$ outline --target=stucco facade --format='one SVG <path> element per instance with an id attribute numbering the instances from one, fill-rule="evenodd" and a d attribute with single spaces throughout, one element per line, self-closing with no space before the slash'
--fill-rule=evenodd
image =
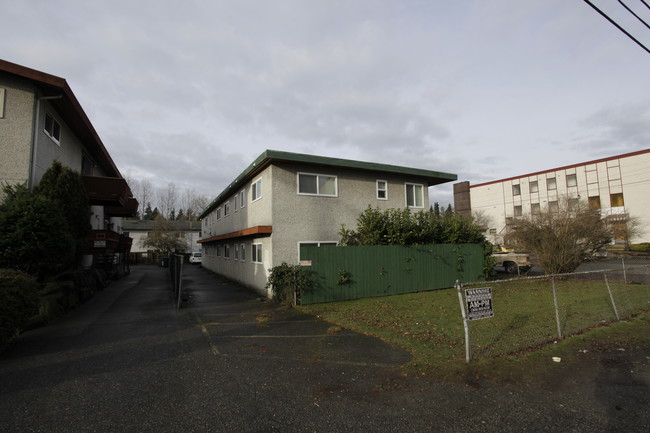
<path id="1" fill-rule="evenodd" d="M 341 225 L 355 229 L 358 216 L 369 206 L 385 209 L 411 207 L 415 210 L 429 208 L 428 186 L 453 180 L 457 177 L 451 174 L 401 167 L 273 151 L 266 151 L 233 182 L 201 215 L 202 223 L 203 266 L 256 289 L 260 294 L 269 295 L 264 289 L 269 269 L 284 262 L 298 264 L 300 244 L 337 245 Z M 407 205 L 407 189 L 412 195 L 411 203 Z"/>
<path id="2" fill-rule="evenodd" d="M 627 214 L 639 222 L 639 235 L 632 242 L 650 242 L 650 149 L 639 151 L 547 170 L 520 176 L 474 185 L 463 182 L 454 185 L 454 195 L 455 207 L 458 212 L 478 216 L 486 223 L 487 235 L 491 242 L 501 244 L 516 217 L 537 212 L 557 205 L 559 200 L 571 199 L 586 200 L 593 207 L 600 209 L 602 216 Z"/>

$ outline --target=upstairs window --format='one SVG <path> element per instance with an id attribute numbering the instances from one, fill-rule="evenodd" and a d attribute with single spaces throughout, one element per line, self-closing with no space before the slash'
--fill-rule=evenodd
<path id="1" fill-rule="evenodd" d="M 520 184 L 513 184 L 512 187 L 513 196 L 517 196 L 521 195 L 521 189 Z"/>
<path id="2" fill-rule="evenodd" d="M 234 208 L 235 213 L 238 209 L 238 195 L 235 195 L 233 199 L 234 207 Z"/>
<path id="3" fill-rule="evenodd" d="M 336 196 L 337 196 L 337 180 L 336 176 L 321 175 L 302 173 L 298 173 L 298 193 L 305 195 Z"/>
<path id="4" fill-rule="evenodd" d="M 92 160 L 87 156 L 85 152 L 82 153 L 81 174 L 83 174 L 81 175 L 92 176 L 93 172 L 93 167 L 94 165 Z"/>
<path id="5" fill-rule="evenodd" d="M 611 207 L 623 207 L 624 205 L 624 201 L 623 194 L 621 193 L 615 193 L 610 195 Z"/>
<path id="6" fill-rule="evenodd" d="M 529 185 L 530 191 L 531 193 L 535 193 L 539 192 L 538 182 L 536 181 L 531 181 Z"/>
<path id="7" fill-rule="evenodd" d="M 230 215 L 230 202 L 228 201 L 224 203 L 223 208 L 223 216 L 226 217 Z"/>
<path id="8" fill-rule="evenodd" d="M 533 215 L 537 215 L 541 213 L 540 203 L 532 203 L 531 206 L 531 214 Z"/>
<path id="9" fill-rule="evenodd" d="M 221 207 L 220 207 L 216 209 L 216 219 L 218 222 L 221 218 Z"/>
<path id="10" fill-rule="evenodd" d="M 388 200 L 387 182 L 383 180 L 377 180 L 376 182 L 377 194 L 377 199 L 382 200 Z"/>
<path id="11" fill-rule="evenodd" d="M 557 186 L 555 177 L 551 178 L 548 178 L 547 181 L 547 189 L 550 190 L 556 190 Z"/>
<path id="12" fill-rule="evenodd" d="M 411 184 L 407 183 L 405 186 L 406 190 L 406 203 L 407 207 L 420 208 L 424 207 L 423 196 L 423 185 L 419 184 Z"/>
<path id="13" fill-rule="evenodd" d="M 253 202 L 261 198 L 262 196 L 262 180 L 261 178 L 257 180 L 251 185 L 251 202 Z"/>
<path id="14" fill-rule="evenodd" d="M 239 193 L 239 197 L 240 207 L 243 208 L 244 208 L 246 203 L 246 197 L 245 190 L 243 190 Z"/>
<path id="15" fill-rule="evenodd" d="M 577 186 L 577 179 L 576 174 L 570 174 L 566 176 L 567 187 L 573 187 Z"/>
<path id="16" fill-rule="evenodd" d="M 60 143 L 60 124 L 48 113 L 46 113 L 45 120 L 45 125 L 44 132 L 54 141 L 58 144 Z"/>
<path id="17" fill-rule="evenodd" d="M 600 196 L 591 196 L 593 197 L 588 197 L 588 203 L 590 208 L 596 209 L 600 209 L 601 207 L 601 205 Z"/>

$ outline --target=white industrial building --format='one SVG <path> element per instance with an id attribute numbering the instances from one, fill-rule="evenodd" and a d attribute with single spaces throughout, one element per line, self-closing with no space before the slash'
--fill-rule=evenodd
<path id="1" fill-rule="evenodd" d="M 558 201 L 565 198 L 572 199 L 587 200 L 590 206 L 600 209 L 603 216 L 627 214 L 639 223 L 639 232 L 637 237 L 630 240 L 634 243 L 650 242 L 650 149 L 639 151 L 513 177 L 472 185 L 467 182 L 461 182 L 454 185 L 454 202 L 456 211 L 466 215 L 479 216 L 486 226 L 486 233 L 490 241 L 496 244 L 502 244 L 504 235 L 508 233 L 517 217 L 558 206 Z"/>

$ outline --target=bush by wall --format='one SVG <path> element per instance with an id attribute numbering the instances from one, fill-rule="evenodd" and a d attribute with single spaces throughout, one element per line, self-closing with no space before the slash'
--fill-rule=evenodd
<path id="1" fill-rule="evenodd" d="M 6 346 L 12 339 L 16 337 L 32 316 L 38 312 L 39 301 L 38 284 L 36 279 L 22 272 L 9 269 L 0 269 L 0 348 Z"/>

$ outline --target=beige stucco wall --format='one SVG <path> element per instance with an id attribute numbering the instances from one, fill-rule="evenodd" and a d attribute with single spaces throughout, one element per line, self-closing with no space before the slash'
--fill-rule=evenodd
<path id="1" fill-rule="evenodd" d="M 0 88 L 5 88 L 5 98 L 4 115 L 0 120 L 0 149 L 2 156 L 0 160 L 0 183 L 16 184 L 28 182 L 30 157 L 33 130 L 34 104 L 34 89 L 27 81 L 18 79 L 11 75 L 0 72 Z"/>
<path id="2" fill-rule="evenodd" d="M 299 260 L 299 242 L 338 242 L 340 237 L 339 233 L 343 224 L 349 229 L 356 229 L 357 218 L 369 206 L 385 209 L 406 207 L 405 190 L 405 182 L 420 183 L 417 179 L 410 179 L 398 176 L 346 169 L 315 167 L 307 167 L 290 164 L 283 164 L 275 167 L 273 182 L 274 197 L 273 204 L 273 247 L 272 266 L 278 265 L 285 261 L 290 264 L 297 264 Z M 338 197 L 302 195 L 297 192 L 297 177 L 299 172 L 336 176 L 338 185 Z M 388 181 L 388 200 L 377 199 L 376 180 Z M 429 209 L 428 190 L 425 184 L 423 188 L 424 202 L 423 210 Z"/>
<path id="3" fill-rule="evenodd" d="M 230 196 L 224 199 L 217 208 L 221 208 L 221 220 L 216 220 L 216 209 L 202 220 L 202 238 L 230 233 L 251 227 L 273 225 L 272 205 L 273 199 L 272 179 L 274 167 L 269 166 Z M 203 245 L 204 254 L 202 266 L 214 272 L 232 279 L 252 288 L 262 295 L 267 296 L 265 286 L 272 255 L 272 249 L 271 238 L 267 236 L 262 237 L 225 240 L 221 242 L 231 244 L 231 258 L 217 257 L 215 244 Z M 251 259 L 252 243 L 261 243 L 263 247 L 263 263 L 252 263 Z M 251 184 L 262 178 L 262 196 L 255 201 L 251 201 Z M 245 260 L 234 260 L 234 248 L 235 244 L 239 245 L 244 244 L 246 255 Z M 238 209 L 234 211 L 234 196 L 244 189 L 246 200 L 243 208 L 239 202 Z M 227 218 L 223 216 L 223 203 L 230 200 L 230 214 Z"/>
<path id="4" fill-rule="evenodd" d="M 0 73 L 0 88 L 6 88 L 4 116 L 0 120 L 0 147 L 2 154 L 0 161 L 0 182 L 15 183 L 27 183 L 31 174 L 31 158 L 34 131 L 36 130 L 36 155 L 34 159 L 35 166 L 33 183 L 37 184 L 54 160 L 58 160 L 64 165 L 77 171 L 81 170 L 83 146 L 77 137 L 53 108 L 48 100 L 42 100 L 38 102 L 39 106 L 37 111 L 35 89 L 28 80 L 18 78 L 10 74 Z M 60 140 L 58 144 L 44 133 L 44 129 L 46 112 L 51 114 L 61 126 Z M 93 174 L 99 176 L 106 175 L 102 168 L 96 167 Z M 33 124 L 36 110 L 39 117 L 36 129 Z"/>

